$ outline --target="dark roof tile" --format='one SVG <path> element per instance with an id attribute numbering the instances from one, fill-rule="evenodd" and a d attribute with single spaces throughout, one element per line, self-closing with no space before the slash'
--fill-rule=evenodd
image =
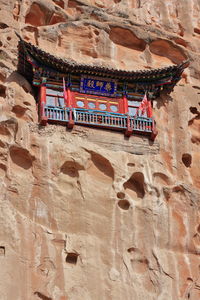
<path id="1" fill-rule="evenodd" d="M 58 71 L 62 69 L 62 70 L 74 72 L 92 73 L 97 74 L 101 74 L 101 76 L 108 76 L 119 79 L 129 79 L 134 78 L 134 80 L 139 79 L 153 79 L 154 76 L 169 76 L 169 73 L 174 73 L 173 76 L 175 76 L 178 72 L 182 71 L 189 65 L 189 61 L 185 61 L 178 65 L 172 65 L 167 67 L 154 69 L 142 70 L 131 71 L 108 68 L 101 65 L 97 65 L 93 66 L 88 64 L 80 64 L 75 62 L 74 60 L 57 58 L 57 57 L 52 55 L 25 41 L 20 38 L 19 45 L 19 59 L 23 60 L 22 59 L 21 54 L 22 50 L 24 55 L 29 55 L 38 60 L 40 64 L 45 65 Z"/>

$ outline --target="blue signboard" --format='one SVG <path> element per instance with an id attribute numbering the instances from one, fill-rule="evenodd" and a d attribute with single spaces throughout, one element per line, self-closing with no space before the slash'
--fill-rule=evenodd
<path id="1" fill-rule="evenodd" d="M 82 75 L 81 77 L 80 92 L 83 93 L 99 95 L 106 96 L 115 96 L 116 92 L 117 86 L 116 80 L 115 80 L 104 78 L 93 77 L 85 75 Z"/>

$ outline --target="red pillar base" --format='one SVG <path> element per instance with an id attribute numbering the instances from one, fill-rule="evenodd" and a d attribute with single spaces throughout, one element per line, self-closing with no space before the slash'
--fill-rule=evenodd
<path id="1" fill-rule="evenodd" d="M 130 125 L 130 116 L 127 116 L 127 128 L 125 132 L 125 136 L 128 137 L 130 137 L 133 131 L 133 130 Z"/>
<path id="2" fill-rule="evenodd" d="M 150 140 L 154 141 L 158 133 L 157 129 L 155 128 L 154 128 L 151 134 L 150 139 Z"/>
<path id="3" fill-rule="evenodd" d="M 46 116 L 42 116 L 40 121 L 40 125 L 45 126 L 47 125 L 48 118 Z"/>
<path id="4" fill-rule="evenodd" d="M 132 134 L 132 129 L 131 128 L 127 128 L 124 134 L 125 134 L 126 137 L 130 137 Z"/>
<path id="5" fill-rule="evenodd" d="M 70 130 L 71 129 L 74 127 L 74 120 L 69 120 L 67 124 L 67 126 Z"/>

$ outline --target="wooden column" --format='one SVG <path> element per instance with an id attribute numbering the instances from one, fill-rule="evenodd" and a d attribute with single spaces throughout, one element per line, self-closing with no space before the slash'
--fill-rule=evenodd
<path id="1" fill-rule="evenodd" d="M 123 97 L 123 113 L 128 113 L 128 100 L 126 96 L 126 94 L 124 94 Z"/>
<path id="2" fill-rule="evenodd" d="M 63 89 L 64 103 L 67 108 L 68 106 L 68 100 L 66 87 L 66 83 L 64 77 L 63 78 Z"/>
<path id="3" fill-rule="evenodd" d="M 67 127 L 71 129 L 72 127 L 73 129 L 74 124 L 73 113 L 72 111 L 73 107 L 72 94 L 70 89 L 68 86 L 66 93 L 67 91 L 67 106 L 69 109 L 69 118 L 68 122 Z"/>
<path id="4" fill-rule="evenodd" d="M 123 104 L 124 114 L 127 114 L 127 128 L 125 132 L 125 136 L 129 137 L 132 133 L 133 130 L 132 130 L 130 122 L 130 117 L 128 113 L 128 100 L 126 96 L 126 94 L 124 94 L 123 97 Z"/>
<path id="5" fill-rule="evenodd" d="M 46 78 L 42 78 L 42 83 L 40 88 L 40 92 L 39 107 L 39 112 L 40 124 L 46 126 L 48 118 L 45 115 L 46 96 Z"/>
<path id="6" fill-rule="evenodd" d="M 72 105 L 72 96 L 70 88 L 68 87 L 66 91 L 67 97 L 67 107 L 70 107 L 71 109 Z"/>

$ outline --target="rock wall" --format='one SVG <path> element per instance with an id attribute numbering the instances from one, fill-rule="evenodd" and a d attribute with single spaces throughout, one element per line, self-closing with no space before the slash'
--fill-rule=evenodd
<path id="1" fill-rule="evenodd" d="M 0 265 L 0 300 L 7 300 L 97 300 L 119 299 L 136 300 L 198 300 L 200 296 L 200 221 L 199 217 L 200 197 L 200 97 L 200 55 L 200 0 L 150 0 L 24 0 L 20 1 L 0 0 L 0 201 Z M 170 96 L 164 95 L 154 102 L 154 113 L 159 133 L 154 144 L 144 137 L 133 136 L 128 140 L 120 133 L 75 126 L 71 132 L 60 126 L 49 125 L 44 128 L 38 125 L 37 109 L 32 88 L 26 80 L 16 72 L 17 60 L 17 31 L 25 39 L 53 54 L 83 62 L 127 69 L 154 68 L 180 62 L 186 58 L 190 58 L 190 65 Z"/>

